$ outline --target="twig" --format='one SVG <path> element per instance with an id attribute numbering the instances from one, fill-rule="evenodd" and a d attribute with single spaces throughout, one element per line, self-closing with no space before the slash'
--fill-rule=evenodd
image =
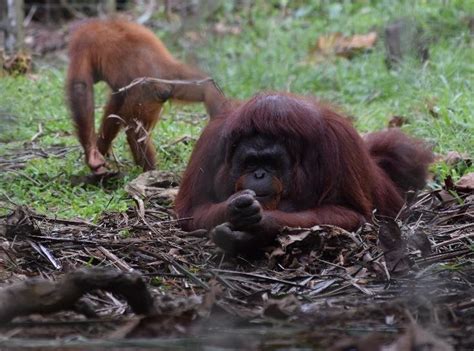
<path id="1" fill-rule="evenodd" d="M 437 233 L 437 235 L 447 234 L 455 231 L 459 231 L 467 228 L 474 227 L 474 223 L 468 223 L 468 224 L 461 226 L 456 227 L 440 232 Z M 441 244 L 443 243 L 441 243 L 435 246 L 435 247 Z"/>
<path id="2" fill-rule="evenodd" d="M 474 233 L 468 233 L 470 234 L 459 235 L 461 236 L 451 239 L 447 240 L 443 242 L 436 244 L 432 246 L 433 249 L 439 247 L 448 245 L 458 241 L 460 241 L 467 238 L 474 237 Z"/>
<path id="3" fill-rule="evenodd" d="M 46 247 L 40 243 L 39 244 L 34 242 L 35 241 L 27 240 L 31 247 L 47 260 L 51 263 L 56 270 L 58 270 L 62 269 L 62 265 L 60 263 Z"/>
<path id="4" fill-rule="evenodd" d="M 25 18 L 23 22 L 23 25 L 25 28 L 28 27 L 32 19 L 38 8 L 38 6 L 37 5 L 33 5 L 30 9 L 30 10 Z"/>
<path id="5" fill-rule="evenodd" d="M 40 219 L 45 220 L 50 222 L 54 222 L 66 224 L 72 224 L 85 225 L 97 228 L 100 227 L 97 225 L 92 223 L 85 220 L 81 220 L 77 219 L 76 220 L 72 219 L 61 219 L 49 217 L 45 215 L 33 214 L 31 214 L 32 217 L 36 219 Z"/>
<path id="6" fill-rule="evenodd" d="M 309 288 L 305 286 L 300 284 L 289 281 L 271 277 L 265 276 L 260 274 L 256 274 L 244 272 L 235 271 L 219 269 L 211 269 L 211 272 L 228 274 L 245 276 L 258 279 L 265 280 L 277 283 L 279 283 L 296 287 L 303 288 Z"/>
<path id="7" fill-rule="evenodd" d="M 424 258 L 417 259 L 414 261 L 418 264 L 423 263 L 432 263 L 440 261 L 454 258 L 459 257 L 472 252 L 473 251 L 469 248 L 465 249 L 457 250 L 439 254 L 432 255 Z"/>
<path id="8" fill-rule="evenodd" d="M 43 130 L 42 125 L 40 122 L 38 125 L 38 132 L 32 136 L 33 137 L 29 140 L 32 142 L 33 142 L 39 137 L 43 134 Z"/>
<path id="9" fill-rule="evenodd" d="M 134 79 L 129 85 L 123 87 L 112 93 L 113 94 L 117 94 L 127 90 L 139 84 L 154 83 L 174 84 L 177 85 L 201 85 L 208 82 L 214 82 L 214 80 L 210 77 L 199 80 L 170 80 L 157 78 L 147 77 L 142 77 Z"/>
<path id="10" fill-rule="evenodd" d="M 111 260 L 113 264 L 115 264 L 122 270 L 126 272 L 132 272 L 133 268 L 131 267 L 124 261 L 108 250 L 104 247 L 102 246 L 98 246 L 98 250 L 102 252 L 105 256 Z"/>
<path id="11" fill-rule="evenodd" d="M 54 237 L 42 235 L 28 235 L 27 238 L 46 240 L 44 241 L 63 242 L 77 244 L 84 246 L 85 245 L 91 245 L 95 247 L 99 245 L 103 246 L 114 247 L 126 245 L 155 243 L 156 241 L 155 239 L 151 239 L 147 240 L 142 238 L 131 238 L 119 240 L 90 240 L 71 238 Z"/>

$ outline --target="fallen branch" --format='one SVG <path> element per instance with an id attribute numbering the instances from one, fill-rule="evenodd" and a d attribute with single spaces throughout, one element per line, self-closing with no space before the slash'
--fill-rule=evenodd
<path id="1" fill-rule="evenodd" d="M 90 269 L 80 269 L 65 275 L 61 280 L 56 282 L 37 278 L 30 279 L 20 283 L 9 286 L 0 290 L 0 323 L 10 322 L 14 317 L 36 313 L 52 313 L 65 310 L 74 310 L 77 302 L 83 295 L 97 289 L 108 291 L 121 296 L 125 299 L 136 314 L 152 314 L 154 310 L 153 300 L 142 278 L 139 274 L 131 272 L 126 273 L 116 270 L 101 268 L 92 268 Z"/>

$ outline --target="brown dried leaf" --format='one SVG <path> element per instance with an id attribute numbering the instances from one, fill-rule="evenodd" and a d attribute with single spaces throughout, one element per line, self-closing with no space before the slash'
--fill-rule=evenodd
<path id="1" fill-rule="evenodd" d="M 472 158 L 471 158 L 466 154 L 462 154 L 456 151 L 449 151 L 442 159 L 446 164 L 452 166 L 456 165 L 460 163 L 463 163 L 469 166 L 472 164 Z"/>
<path id="2" fill-rule="evenodd" d="M 7 58 L 3 64 L 3 68 L 6 73 L 13 76 L 28 74 L 31 70 L 32 60 L 31 56 L 26 54 L 19 53 Z"/>
<path id="3" fill-rule="evenodd" d="M 405 124 L 406 122 L 407 124 L 407 118 L 403 116 L 392 116 L 388 123 L 388 128 L 399 128 Z"/>
<path id="4" fill-rule="evenodd" d="M 19 206 L 11 213 L 6 217 L 5 228 L 5 238 L 12 238 L 33 235 L 41 235 L 41 231 L 35 220 L 31 211 L 27 207 Z"/>
<path id="5" fill-rule="evenodd" d="M 154 171 L 149 171 L 140 175 L 125 186 L 125 190 L 130 196 L 143 199 L 147 199 L 154 198 L 161 202 L 173 202 L 177 194 L 177 182 L 176 175 L 170 172 Z"/>
<path id="6" fill-rule="evenodd" d="M 312 56 L 319 57 L 327 57 L 336 55 L 351 59 L 355 55 L 373 48 L 377 40 L 377 32 L 370 32 L 366 34 L 349 36 L 343 36 L 340 32 L 335 32 L 318 38 L 316 45 L 311 51 Z"/>
<path id="7" fill-rule="evenodd" d="M 336 53 L 337 55 L 349 58 L 353 57 L 355 53 L 356 54 L 370 49 L 375 45 L 377 38 L 377 32 L 370 32 L 363 35 L 355 35 L 351 37 L 344 37 L 342 41 L 339 42 L 337 48 Z"/>
<path id="8" fill-rule="evenodd" d="M 466 192 L 470 192 L 474 191 L 474 172 L 472 172 L 465 175 L 458 180 L 455 184 L 455 189 L 459 191 Z"/>
<path id="9" fill-rule="evenodd" d="M 282 235 L 278 237 L 278 241 L 280 242 L 282 249 L 286 249 L 289 246 L 296 242 L 300 242 L 305 240 L 311 233 L 310 231 L 303 231 L 303 232 L 296 234 L 294 234 Z"/>
<path id="10" fill-rule="evenodd" d="M 410 236 L 409 239 L 409 244 L 417 249 L 421 251 L 421 255 L 423 256 L 427 256 L 432 253 L 431 252 L 431 244 L 426 234 L 422 232 L 417 232 L 413 234 L 415 235 Z"/>
<path id="11" fill-rule="evenodd" d="M 455 198 L 450 192 L 443 189 L 444 190 L 438 191 L 440 192 L 435 193 L 436 197 L 444 204 L 446 204 L 454 201 L 455 199 Z"/>
<path id="12" fill-rule="evenodd" d="M 406 241 L 403 239 L 401 231 L 397 223 L 392 219 L 385 219 L 380 222 L 378 235 L 379 241 L 379 245 L 384 253 L 386 263 L 390 272 L 395 273 L 402 273 L 408 271 L 411 265 L 408 259 L 408 250 Z"/>
<path id="13" fill-rule="evenodd" d="M 335 54 L 337 44 L 343 37 L 342 33 L 338 32 L 334 32 L 336 33 L 331 33 L 327 35 L 319 37 L 317 41 L 316 46 L 312 51 L 313 54 L 318 55 L 327 56 Z"/>
<path id="14" fill-rule="evenodd" d="M 273 249 L 269 256 L 269 258 L 270 260 L 278 257 L 284 256 L 285 252 L 284 251 L 281 247 L 277 247 Z"/>

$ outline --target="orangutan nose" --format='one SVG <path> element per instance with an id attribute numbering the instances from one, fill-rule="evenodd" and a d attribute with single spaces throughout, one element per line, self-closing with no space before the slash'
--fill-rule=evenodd
<path id="1" fill-rule="evenodd" d="M 266 172 L 263 170 L 258 170 L 254 172 L 254 177 L 257 179 L 262 179 L 266 176 Z"/>

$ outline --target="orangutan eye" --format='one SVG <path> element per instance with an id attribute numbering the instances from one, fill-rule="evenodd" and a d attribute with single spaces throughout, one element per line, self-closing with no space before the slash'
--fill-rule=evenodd
<path id="1" fill-rule="evenodd" d="M 273 159 L 269 159 L 266 163 L 267 167 L 271 169 L 272 170 L 276 170 L 280 168 L 280 162 L 278 160 L 271 158 Z"/>

